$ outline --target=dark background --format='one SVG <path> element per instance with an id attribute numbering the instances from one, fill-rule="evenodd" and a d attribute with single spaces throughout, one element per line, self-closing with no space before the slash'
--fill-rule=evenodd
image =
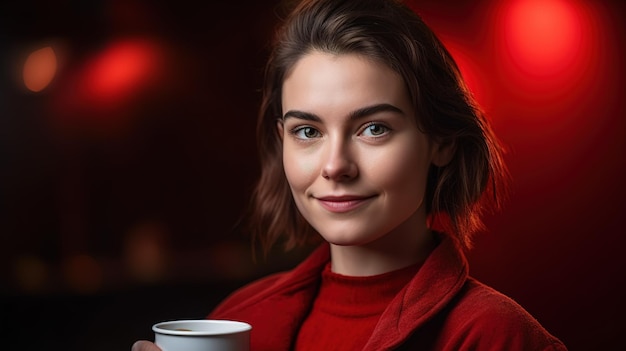
<path id="1" fill-rule="evenodd" d="M 278 1 L 121 1 L 4 1 L 0 7 L 0 300 L 3 344 L 24 350 L 125 350 L 137 339 L 152 339 L 151 324 L 168 319 L 203 318 L 227 293 L 253 279 L 295 265 L 311 248 L 286 253 L 274 249 L 266 260 L 253 260 L 249 237 L 236 225 L 246 207 L 258 169 L 253 133 L 267 43 L 282 7 Z M 624 6 L 618 1 L 459 0 L 442 2 L 420 1 L 410 2 L 449 47 L 509 151 L 506 157 L 513 177 L 512 194 L 501 213 L 486 216 L 487 231 L 478 236 L 469 257 L 473 276 L 514 298 L 572 350 L 619 349 L 624 330 L 626 283 L 623 237 L 626 115 L 624 99 Z M 25 88 L 22 76 L 24 63 L 29 53 L 47 46 L 53 47 L 59 64 L 51 84 L 36 93 Z"/>

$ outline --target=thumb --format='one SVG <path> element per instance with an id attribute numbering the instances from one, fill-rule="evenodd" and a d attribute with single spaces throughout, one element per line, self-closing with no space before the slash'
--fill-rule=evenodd
<path id="1" fill-rule="evenodd" d="M 161 351 L 161 349 L 151 342 L 143 340 L 142 340 L 135 342 L 132 346 L 131 351 Z"/>

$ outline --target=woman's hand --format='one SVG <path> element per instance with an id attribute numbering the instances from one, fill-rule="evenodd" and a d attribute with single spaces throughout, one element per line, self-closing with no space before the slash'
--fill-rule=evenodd
<path id="1" fill-rule="evenodd" d="M 131 351 L 160 351 L 162 350 L 153 343 L 148 341 L 141 340 L 136 342 L 135 342 L 132 347 Z"/>

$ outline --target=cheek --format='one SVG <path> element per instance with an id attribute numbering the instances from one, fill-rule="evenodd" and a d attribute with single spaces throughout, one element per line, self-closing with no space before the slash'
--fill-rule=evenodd
<path id="1" fill-rule="evenodd" d="M 312 157 L 307 157 L 306 155 L 296 154 L 287 150 L 283 151 L 283 165 L 287 179 L 292 189 L 298 189 L 307 186 L 317 174 L 317 166 Z"/>
<path id="2" fill-rule="evenodd" d="M 426 180 L 428 169 L 430 163 L 426 151 L 422 149 L 423 145 L 413 145 L 406 147 L 401 147 L 395 150 L 388 150 L 384 152 L 368 154 L 368 172 L 369 178 L 387 191 L 397 194 L 402 194 L 408 197 L 413 197 L 417 195 L 422 198 L 426 184 Z"/>

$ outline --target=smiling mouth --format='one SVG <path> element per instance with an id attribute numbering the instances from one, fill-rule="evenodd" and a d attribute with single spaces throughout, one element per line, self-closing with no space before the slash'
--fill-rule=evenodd
<path id="1" fill-rule="evenodd" d="M 342 213 L 352 211 L 362 206 L 368 202 L 376 196 L 361 197 L 357 196 L 342 196 L 340 197 L 326 197 L 316 198 L 319 202 L 321 206 L 325 209 L 330 212 L 337 213 Z"/>

